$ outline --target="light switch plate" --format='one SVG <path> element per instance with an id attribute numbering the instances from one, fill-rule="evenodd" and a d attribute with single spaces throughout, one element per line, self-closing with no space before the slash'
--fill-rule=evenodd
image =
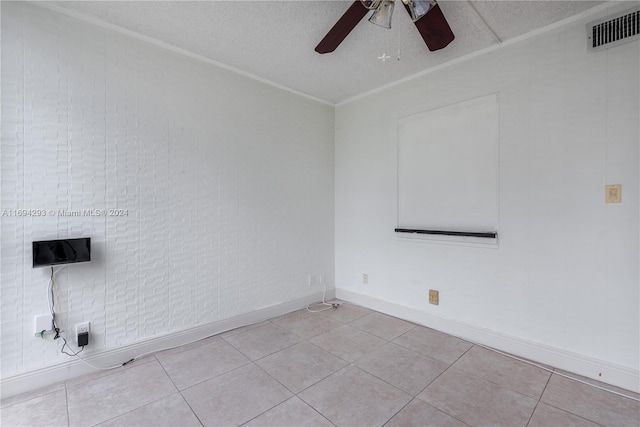
<path id="1" fill-rule="evenodd" d="M 621 203 L 621 184 L 617 184 L 613 185 L 605 185 L 605 203 Z"/>

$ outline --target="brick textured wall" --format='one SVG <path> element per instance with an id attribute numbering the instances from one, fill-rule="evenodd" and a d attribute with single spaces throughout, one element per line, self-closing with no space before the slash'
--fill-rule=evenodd
<path id="1" fill-rule="evenodd" d="M 302 297 L 319 291 L 308 286 L 307 274 L 324 274 L 329 285 L 333 286 L 333 108 L 239 75 L 76 20 L 33 5 L 2 2 L 2 81 L 1 210 L 26 208 L 51 210 L 124 209 L 125 216 L 73 217 L 50 215 L 39 217 L 0 217 L 2 377 L 65 361 L 58 344 L 33 338 L 33 316 L 48 312 L 46 293 L 49 268 L 31 268 L 31 241 L 84 236 L 92 238 L 93 262 L 68 266 L 57 275 L 58 306 L 63 329 L 70 331 L 78 321 L 92 321 L 92 344 L 86 353 L 97 352 Z"/>

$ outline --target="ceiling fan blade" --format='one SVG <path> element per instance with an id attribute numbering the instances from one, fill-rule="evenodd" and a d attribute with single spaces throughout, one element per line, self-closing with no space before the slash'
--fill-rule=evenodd
<path id="1" fill-rule="evenodd" d="M 321 54 L 329 53 L 334 51 L 360 21 L 369 11 L 360 0 L 356 0 L 348 9 L 325 36 L 320 43 L 316 46 L 315 51 Z"/>
<path id="2" fill-rule="evenodd" d="M 435 51 L 446 47 L 455 37 L 442 12 L 439 5 L 435 4 L 429 11 L 427 14 L 414 23 L 430 51 Z M 406 11 L 411 15 L 410 11 L 407 5 L 405 4 Z"/>

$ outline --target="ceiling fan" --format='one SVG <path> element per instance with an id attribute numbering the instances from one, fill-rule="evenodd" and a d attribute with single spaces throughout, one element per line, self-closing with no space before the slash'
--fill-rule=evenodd
<path id="1" fill-rule="evenodd" d="M 354 2 L 330 30 L 316 47 L 315 51 L 321 54 L 333 52 L 369 11 L 374 11 L 369 21 L 380 26 L 391 28 L 391 21 L 395 0 L 355 0 Z M 411 17 L 429 50 L 434 51 L 444 48 L 454 39 L 454 35 L 439 6 L 435 0 L 402 0 L 403 5 Z"/>

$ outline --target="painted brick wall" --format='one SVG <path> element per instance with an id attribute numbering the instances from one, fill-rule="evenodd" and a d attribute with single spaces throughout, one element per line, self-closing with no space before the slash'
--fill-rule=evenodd
<path id="1" fill-rule="evenodd" d="M 92 353 L 303 297 L 319 290 L 307 287 L 307 274 L 324 274 L 330 287 L 333 283 L 333 108 L 230 72 L 28 4 L 2 2 L 2 81 L 1 210 L 26 208 L 51 210 L 126 209 L 127 216 L 71 217 L 52 215 L 41 217 L 0 217 L 0 246 L 2 378 L 67 360 L 56 351 L 60 345 L 32 337 L 33 316 L 47 312 L 46 292 L 49 269 L 31 269 L 31 241 L 36 240 L 87 236 L 92 238 L 93 262 L 67 267 L 57 275 L 58 305 L 64 330 L 83 320 L 92 321 Z"/>

